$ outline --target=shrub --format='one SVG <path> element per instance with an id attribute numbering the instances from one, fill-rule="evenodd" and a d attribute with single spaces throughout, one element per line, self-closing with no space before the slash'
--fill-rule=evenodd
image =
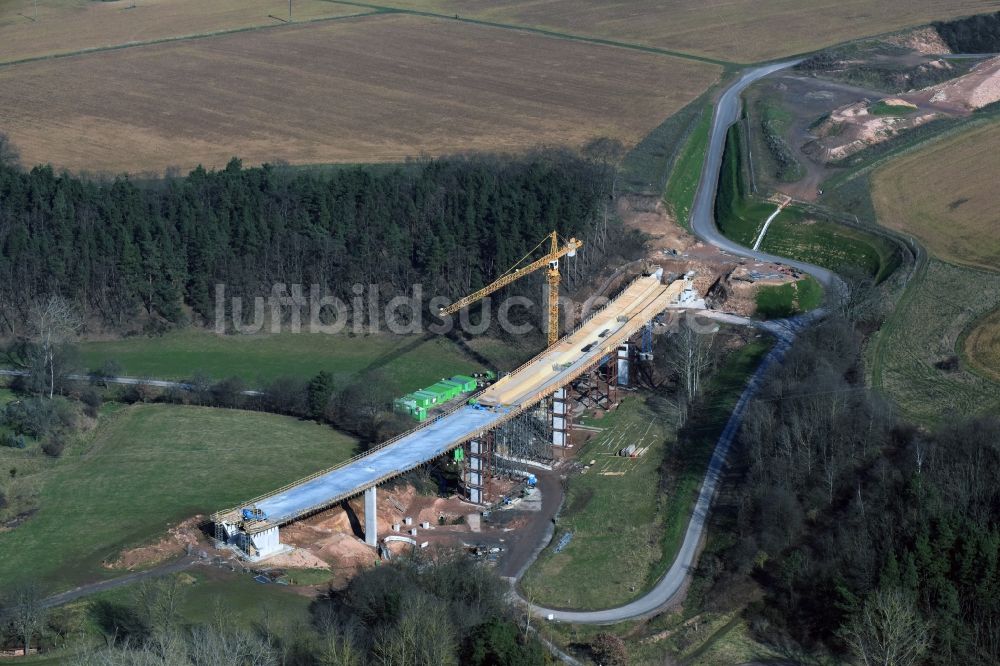
<path id="1" fill-rule="evenodd" d="M 83 392 L 80 399 L 84 406 L 84 410 L 87 415 L 95 419 L 103 402 L 103 399 L 99 392 L 91 388 L 89 388 Z"/>
<path id="2" fill-rule="evenodd" d="M 57 458 L 61 456 L 66 446 L 65 441 L 61 435 L 53 434 L 42 445 L 42 449 L 45 454 L 53 458 Z"/>
<path id="3" fill-rule="evenodd" d="M 17 435 L 13 433 L 5 433 L 0 441 L 1 445 L 11 448 L 22 449 L 26 448 L 26 438 L 22 435 Z"/>
<path id="4" fill-rule="evenodd" d="M 628 662 L 628 653 L 627 648 L 623 640 L 619 637 L 606 631 L 597 635 L 591 645 L 591 650 L 594 657 L 597 662 L 605 666 L 627 666 Z"/>
<path id="5" fill-rule="evenodd" d="M 72 405 L 63 398 L 50 399 L 34 398 L 30 398 L 10 403 L 3 410 L 3 421 L 18 434 L 25 434 L 31 437 L 40 438 L 59 430 L 70 428 L 74 425 L 75 417 Z"/>
<path id="6" fill-rule="evenodd" d="M 237 377 L 233 377 L 219 381 L 211 386 L 210 393 L 211 404 L 215 406 L 235 408 L 240 407 L 243 403 L 244 396 L 243 392 L 246 388 L 245 382 L 241 379 Z"/>

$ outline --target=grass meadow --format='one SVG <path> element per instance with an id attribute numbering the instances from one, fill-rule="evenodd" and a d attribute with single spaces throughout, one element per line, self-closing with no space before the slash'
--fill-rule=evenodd
<path id="1" fill-rule="evenodd" d="M 897 248 L 887 239 L 850 227 L 810 217 L 801 209 L 795 206 L 787 206 L 774 218 L 760 246 L 762 251 L 803 261 L 838 271 L 851 266 L 881 280 L 888 276 L 898 265 Z M 720 231 L 727 237 L 747 247 L 752 247 L 767 219 L 775 211 L 776 205 L 747 196 L 744 184 L 738 125 L 729 134 L 722 168 L 721 181 L 716 210 Z"/>
<path id="2" fill-rule="evenodd" d="M 253 336 L 219 336 L 207 331 L 189 328 L 154 337 L 132 337 L 110 341 L 89 341 L 80 344 L 81 361 L 86 370 L 97 370 L 108 360 L 117 361 L 126 376 L 184 380 L 199 372 L 213 379 L 240 377 L 252 385 L 259 385 L 280 376 L 308 378 L 324 370 L 346 379 L 368 372 L 379 371 L 402 389 L 411 390 L 430 384 L 444 377 L 485 370 L 482 362 L 475 360 L 457 343 L 443 336 L 420 336 L 404 337 L 388 335 L 357 336 L 293 333 Z"/>
<path id="3" fill-rule="evenodd" d="M 746 381 L 770 346 L 764 340 L 755 340 L 729 355 L 709 381 L 703 400 L 692 417 L 692 439 L 678 445 L 674 408 L 668 400 L 647 393 L 625 397 L 620 406 L 600 419 L 584 422 L 605 430 L 584 445 L 576 457 L 583 464 L 596 460 L 587 472 L 570 478 L 553 540 L 521 580 L 525 595 L 537 604 L 578 609 L 598 609 L 625 603 L 649 589 L 668 568 L 681 544 L 705 470 L 717 440 Z M 618 449 L 632 443 L 648 447 L 644 455 L 633 459 L 616 456 Z M 665 495 L 661 490 L 660 464 L 667 458 L 671 477 Z M 574 533 L 570 543 L 556 554 L 555 547 L 566 532 Z"/>
<path id="4" fill-rule="evenodd" d="M 756 300 L 756 313 L 766 319 L 787 317 L 797 313 L 804 312 L 814 309 L 821 304 L 823 296 L 822 286 L 810 275 L 801 280 L 780 285 L 764 286 L 758 290 Z"/>
<path id="5" fill-rule="evenodd" d="M 1000 273 L 972 269 L 929 258 L 907 289 L 884 324 L 871 352 L 873 383 L 896 401 L 903 415 L 923 424 L 933 425 L 947 421 L 954 416 L 1000 412 L 1000 385 L 956 362 L 963 333 L 974 322 L 1000 305 Z"/>
<path id="6" fill-rule="evenodd" d="M 707 151 L 712 112 L 711 108 L 703 108 L 696 124 L 685 142 L 675 163 L 666 187 L 664 198 L 671 209 L 678 223 L 690 232 L 690 212 L 693 205 Z"/>
<path id="7" fill-rule="evenodd" d="M 60 590 L 117 574 L 101 565 L 122 550 L 154 541 L 171 525 L 198 514 L 208 514 L 349 458 L 355 451 L 356 441 L 318 423 L 264 413 L 169 405 L 138 405 L 119 409 L 101 419 L 99 425 L 78 444 L 69 447 L 60 459 L 46 461 L 46 466 L 34 474 L 39 486 L 38 510 L 14 530 L 0 532 L 0 581 L 34 580 L 52 590 Z M 26 456 L 42 454 L 28 450 L 15 452 Z"/>
<path id="8" fill-rule="evenodd" d="M 993 381 L 1000 382 L 1000 308 L 976 321 L 961 339 L 961 347 L 965 359 L 972 368 Z"/>

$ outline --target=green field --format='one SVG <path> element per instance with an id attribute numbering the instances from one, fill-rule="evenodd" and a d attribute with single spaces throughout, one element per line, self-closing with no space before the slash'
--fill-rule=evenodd
<path id="1" fill-rule="evenodd" d="M 962 336 L 959 343 L 963 353 L 963 357 L 975 371 L 996 382 L 1000 382 L 1000 308 L 992 312 L 973 323 Z"/>
<path id="2" fill-rule="evenodd" d="M 573 532 L 572 540 L 560 554 L 549 547 L 521 581 L 528 596 L 536 603 L 572 608 L 599 608 L 626 602 L 644 587 L 648 573 L 662 557 L 661 545 L 664 517 L 656 492 L 659 482 L 659 465 L 666 447 L 674 443 L 675 437 L 671 425 L 676 420 L 667 401 L 643 395 L 624 399 L 618 408 L 601 419 L 586 423 L 605 430 L 581 447 L 577 460 L 586 464 L 592 459 L 598 462 L 581 475 L 570 480 L 553 543 L 567 531 Z M 648 448 L 644 455 L 631 459 L 615 455 L 622 446 L 638 441 Z"/>
<path id="3" fill-rule="evenodd" d="M 756 298 L 757 314 L 765 318 L 780 318 L 814 309 L 821 304 L 823 293 L 821 286 L 813 277 L 809 276 L 804 279 L 791 283 L 787 283 L 782 285 L 764 286 L 759 289 Z"/>
<path id="4" fill-rule="evenodd" d="M 264 413 L 169 405 L 136 405 L 108 415 L 83 443 L 69 448 L 62 458 L 36 474 L 41 485 L 38 511 L 19 527 L 0 534 L 0 581 L 7 584 L 26 579 L 35 580 L 54 590 L 115 574 L 100 564 L 126 548 L 154 541 L 171 523 L 223 508 L 349 458 L 355 451 L 356 441 L 323 425 Z"/>
<path id="5" fill-rule="evenodd" d="M 1000 300 L 1000 273 L 957 266 L 930 257 L 913 279 L 883 327 L 872 349 L 872 382 L 895 400 L 904 416 L 925 424 L 941 423 L 955 415 L 987 414 L 1000 412 L 1000 385 L 965 369 L 962 364 L 950 369 L 948 364 L 958 359 L 964 331 L 977 319 L 996 307 Z M 975 290 L 975 296 L 964 296 L 971 290 Z"/>
<path id="6" fill-rule="evenodd" d="M 279 627 L 308 627 L 312 618 L 309 607 L 313 599 L 285 586 L 255 583 L 250 575 L 230 572 L 215 568 L 195 566 L 179 574 L 172 574 L 159 580 L 164 584 L 178 584 L 180 598 L 177 613 L 183 625 L 216 624 L 221 620 L 228 626 L 258 629 L 265 616 Z M 53 644 L 53 637 L 48 637 L 46 654 L 23 660 L 27 664 L 70 664 L 81 644 L 105 645 L 109 634 L 114 635 L 113 629 L 102 625 L 99 609 L 108 608 L 129 619 L 133 617 L 137 599 L 137 585 L 129 585 L 97 593 L 59 607 L 55 612 L 61 619 L 62 625 L 76 628 L 69 638 L 68 645 Z"/>
<path id="7" fill-rule="evenodd" d="M 874 115 L 903 116 L 912 113 L 917 110 L 915 107 L 904 105 L 897 105 L 889 104 L 884 100 L 879 101 L 868 108 L 868 112 Z"/>
<path id="8" fill-rule="evenodd" d="M 586 424 L 606 429 L 583 446 L 577 457 L 580 462 L 598 461 L 586 473 L 570 478 L 554 538 L 521 580 L 525 595 L 535 603 L 577 609 L 604 608 L 627 602 L 652 586 L 667 568 L 681 544 L 706 467 L 716 441 L 745 382 L 769 346 L 757 340 L 729 356 L 709 382 L 704 404 L 696 413 L 680 445 L 671 424 L 676 421 L 668 400 L 648 394 L 625 399 L 617 410 Z M 671 463 L 671 489 L 665 496 L 660 494 L 660 464 L 666 454 Z M 650 448 L 636 460 L 612 455 L 623 445 L 639 443 Z M 573 532 L 572 540 L 560 553 L 555 553 L 555 546 L 565 532 Z"/>
<path id="9" fill-rule="evenodd" d="M 665 191 L 664 197 L 679 224 L 686 229 L 690 230 L 689 218 L 700 179 L 707 149 L 712 113 L 711 108 L 704 108 L 675 163 Z"/>
<path id="10" fill-rule="evenodd" d="M 854 267 L 880 280 L 885 279 L 898 265 L 897 248 L 887 239 L 851 227 L 812 218 L 803 210 L 795 206 L 789 206 L 784 208 L 772 222 L 760 247 L 762 251 L 799 260 L 839 271 L 849 267 Z M 745 246 L 752 247 L 766 220 L 774 211 L 777 205 L 750 198 L 746 191 L 739 145 L 741 140 L 737 124 L 727 138 L 716 208 L 716 217 L 721 232 L 727 237 Z"/>
<path id="11" fill-rule="evenodd" d="M 127 376 L 186 380 L 199 372 L 217 380 L 237 375 L 255 386 L 280 376 L 312 377 L 322 369 L 341 376 L 357 375 L 368 371 L 381 370 L 402 388 L 426 386 L 443 377 L 485 369 L 456 343 L 443 336 L 411 337 L 384 335 L 353 337 L 338 335 L 286 333 L 268 336 L 219 336 L 203 330 L 186 329 L 155 337 L 131 337 L 120 340 L 83 342 L 80 346 L 83 364 L 88 371 L 99 369 L 106 360 L 118 361 Z"/>

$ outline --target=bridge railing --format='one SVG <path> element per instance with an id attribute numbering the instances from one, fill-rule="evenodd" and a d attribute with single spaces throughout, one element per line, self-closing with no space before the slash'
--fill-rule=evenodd
<path id="1" fill-rule="evenodd" d="M 286 491 L 345 467 L 371 455 L 380 450 L 390 446 L 402 439 L 429 426 L 443 418 L 465 407 L 469 400 L 476 398 L 489 388 L 489 386 L 474 393 L 467 399 L 453 407 L 416 427 L 399 434 L 356 455 L 331 467 L 319 471 L 261 495 L 241 503 L 234 507 L 213 513 L 211 517 L 213 521 L 222 519 L 227 515 L 237 512 L 242 508 L 252 505 L 280 494 Z"/>
<path id="2" fill-rule="evenodd" d="M 567 338 L 581 330 L 583 326 L 599 314 L 623 297 L 628 290 L 628 287 L 619 293 L 602 306 L 591 311 L 572 331 L 561 338 L 534 357 L 510 372 L 496 382 L 489 388 L 493 388 L 504 382 L 507 378 L 516 374 L 531 365 L 542 355 L 553 349 Z"/>
<path id="3" fill-rule="evenodd" d="M 355 463 L 427 427 L 466 406 L 468 399 L 451 409 L 422 424 L 335 465 L 248 500 L 228 509 L 218 511 L 212 514 L 211 519 L 216 523 L 233 514 L 239 514 L 240 509 L 258 503 Z M 600 349 L 600 353 L 594 355 L 594 360 L 575 369 L 569 376 L 567 381 L 571 381 L 598 364 L 608 350 L 612 350 L 635 332 L 630 323 L 611 336 Z M 547 388 L 533 394 L 517 406 L 508 406 L 508 412 L 490 426 L 494 427 L 513 418 L 557 390 L 558 386 Z M 621 298 L 628 290 L 626 289 L 591 314 L 566 337 L 579 331 L 582 326 Z M 523 370 L 537 360 L 537 356 L 523 364 L 499 381 L 471 395 L 469 399 L 477 398 L 490 389 L 509 377 Z M 449 451 L 477 436 L 476 432 L 466 437 L 456 438 L 448 449 Z M 282 521 L 286 521 L 317 509 L 312 507 Z M 323 506 L 328 506 L 343 498 L 337 498 L 329 501 L 324 501 Z M 379 479 L 375 483 L 381 483 L 386 479 Z M 558 342 L 548 347 L 545 351 L 555 346 Z M 396 473 L 385 476 L 390 479 Z"/>

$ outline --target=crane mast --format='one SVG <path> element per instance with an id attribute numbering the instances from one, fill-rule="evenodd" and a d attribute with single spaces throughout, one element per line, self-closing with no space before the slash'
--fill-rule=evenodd
<path id="1" fill-rule="evenodd" d="M 548 254 L 526 266 L 514 269 L 490 284 L 475 292 L 456 301 L 452 304 L 439 310 L 440 317 L 450 315 L 525 276 L 547 265 L 548 303 L 548 346 L 554 344 L 559 338 L 559 313 L 558 294 L 561 278 L 559 270 L 559 259 L 563 256 L 574 257 L 577 251 L 584 243 L 572 237 L 563 247 L 559 247 L 558 234 L 554 231 L 549 234 L 550 246 Z"/>

